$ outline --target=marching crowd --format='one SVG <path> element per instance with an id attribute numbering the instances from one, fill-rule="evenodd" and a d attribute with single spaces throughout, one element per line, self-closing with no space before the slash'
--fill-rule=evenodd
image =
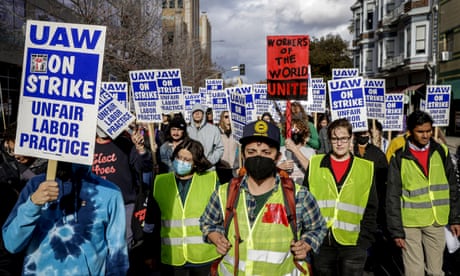
<path id="1" fill-rule="evenodd" d="M 210 109 L 198 103 L 193 107 L 190 122 L 186 122 L 182 114 L 163 114 L 163 122 L 151 131 L 143 125 L 136 125 L 115 139 L 108 137 L 101 128 L 97 130 L 93 165 L 89 166 L 63 162 L 58 163 L 55 178 L 48 179 L 46 160 L 14 154 L 16 125 L 9 126 L 3 135 L 0 165 L 2 238 L 0 252 L 0 275 L 164 275 L 363 275 L 368 272 L 377 275 L 460 275 L 460 252 L 445 242 L 450 237 L 457 242 L 460 235 L 460 184 L 458 154 L 451 156 L 447 147 L 434 136 L 433 119 L 425 112 L 415 111 L 407 117 L 407 132 L 389 141 L 384 137 L 381 122 L 371 122 L 367 131 L 355 132 L 347 119 L 330 120 L 327 114 L 320 114 L 316 125 L 299 102 L 292 102 L 290 116 L 281 115 L 278 123 L 270 113 L 260 114 L 260 119 L 245 126 L 240 141 L 234 139 L 230 113 L 224 110 L 215 122 Z"/>

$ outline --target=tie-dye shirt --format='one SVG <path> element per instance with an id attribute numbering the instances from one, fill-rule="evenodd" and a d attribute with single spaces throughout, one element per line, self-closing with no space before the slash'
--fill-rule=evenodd
<path id="1" fill-rule="evenodd" d="M 24 262 L 23 275 L 125 275 L 129 266 L 125 236 L 125 210 L 121 192 L 117 186 L 88 172 L 81 180 L 64 182 L 57 180 L 60 191 L 59 200 L 38 207 L 29 198 L 45 179 L 45 175 L 40 175 L 31 179 L 21 193 L 19 199 L 3 227 L 3 236 L 6 248 L 13 253 L 24 250 L 26 256 Z"/>

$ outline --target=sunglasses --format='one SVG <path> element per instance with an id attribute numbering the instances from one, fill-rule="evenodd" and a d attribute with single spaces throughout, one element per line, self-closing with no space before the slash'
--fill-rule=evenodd
<path id="1" fill-rule="evenodd" d="M 230 117 L 228 115 L 224 115 L 225 120 L 226 119 Z"/>

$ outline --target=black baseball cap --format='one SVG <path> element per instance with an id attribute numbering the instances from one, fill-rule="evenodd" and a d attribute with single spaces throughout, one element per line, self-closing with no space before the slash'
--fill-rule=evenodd
<path id="1" fill-rule="evenodd" d="M 252 122 L 244 126 L 242 138 L 239 141 L 243 147 L 250 142 L 257 141 L 263 142 L 275 147 L 279 150 L 280 146 L 280 132 L 279 128 L 275 125 L 271 123 L 267 122 L 263 120 L 257 120 L 259 121 Z"/>

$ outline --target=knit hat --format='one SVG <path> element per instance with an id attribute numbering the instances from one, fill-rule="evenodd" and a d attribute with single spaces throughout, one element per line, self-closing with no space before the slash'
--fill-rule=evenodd
<path id="1" fill-rule="evenodd" d="M 169 124 L 169 127 L 172 128 L 178 128 L 185 131 L 187 126 L 185 120 L 182 118 L 178 117 L 174 117 Z"/>

